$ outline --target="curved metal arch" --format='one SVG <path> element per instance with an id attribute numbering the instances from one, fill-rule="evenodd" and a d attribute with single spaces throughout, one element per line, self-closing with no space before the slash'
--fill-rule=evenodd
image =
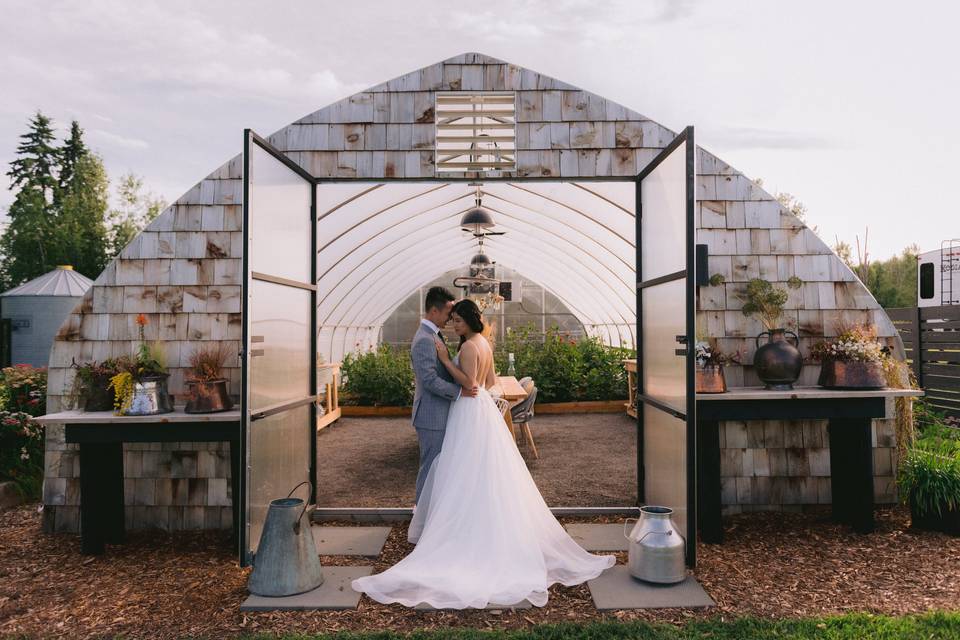
<path id="1" fill-rule="evenodd" d="M 496 200 L 510 204 L 512 206 L 535 215 L 560 224 L 581 236 L 588 239 L 601 248 L 602 251 L 609 253 L 631 271 L 635 271 L 635 266 L 627 260 L 622 257 L 615 251 L 611 249 L 603 242 L 595 236 L 591 235 L 582 229 L 568 222 L 560 220 L 542 211 L 530 207 L 523 204 L 506 198 L 493 192 L 488 192 L 485 194 Z M 631 255 L 635 252 L 635 247 L 627 246 Z M 619 236 L 614 236 L 614 238 L 619 238 Z"/>
<path id="2" fill-rule="evenodd" d="M 605 315 L 607 320 L 614 321 L 618 315 L 626 324 L 627 320 L 620 309 L 605 297 L 601 295 L 597 295 L 595 291 L 586 280 L 579 272 L 573 271 L 572 273 L 578 278 L 584 280 L 584 288 L 577 287 L 571 292 L 583 297 L 592 302 L 597 309 L 603 309 Z M 548 244 L 532 239 L 527 238 L 525 244 L 516 243 L 503 237 L 498 237 L 489 241 L 491 247 L 496 251 L 501 244 L 515 248 L 519 253 L 528 252 L 535 247 L 538 254 L 548 259 L 541 264 L 548 270 L 552 270 L 552 264 L 558 260 L 558 256 L 552 255 L 546 250 L 540 248 L 540 246 L 547 247 L 551 250 L 557 249 Z M 366 318 L 371 317 L 358 314 L 349 320 L 350 323 L 367 322 Z M 526 263 L 512 261 L 512 259 L 507 261 L 516 264 L 521 272 L 525 271 L 530 272 L 529 267 L 524 266 Z M 559 292 L 564 289 L 555 285 L 551 285 L 547 287 L 556 295 L 560 296 Z M 558 277 L 556 282 L 561 282 L 569 285 L 570 283 L 562 277 Z M 591 318 L 596 317 L 591 314 L 584 313 L 583 318 Z M 570 274 L 564 274 L 561 270 L 555 273 L 561 276 Z M 624 302 L 624 307 L 628 307 L 628 303 Z M 368 277 L 373 277 L 373 272 L 367 276 Z M 566 302 L 569 306 L 580 306 L 578 305 L 570 305 Z M 374 300 L 377 297 L 371 296 Z M 397 280 L 392 280 L 395 284 Z M 363 293 L 369 293 L 369 290 Z M 346 318 L 346 312 L 343 317 Z M 435 273 L 432 277 L 436 277 Z"/>
<path id="3" fill-rule="evenodd" d="M 505 183 L 511 187 L 559 205 L 589 219 L 620 238 L 631 246 L 635 247 L 635 241 L 633 242 L 605 224 L 592 216 L 572 206 L 548 196 L 546 196 L 530 189 L 522 187 L 515 183 Z"/>
<path id="4" fill-rule="evenodd" d="M 392 225 L 371 236 L 369 240 L 361 245 L 358 245 L 340 259 L 318 279 L 318 286 L 325 277 L 332 271 L 334 267 L 341 263 L 347 256 L 352 254 L 361 247 L 366 245 L 374 238 L 378 237 L 413 218 L 409 218 Z M 445 223 L 458 217 L 468 209 L 459 209 L 454 212 L 418 228 L 414 233 L 428 229 L 441 222 Z M 377 251 L 380 252 L 405 239 L 409 239 L 412 234 L 408 234 L 392 239 Z M 338 283 L 351 275 L 362 266 L 367 264 L 367 260 L 362 260 L 342 277 L 338 279 Z M 335 286 L 319 301 L 318 306 L 324 303 L 337 287 Z M 418 217 L 421 215 L 434 211 L 442 206 L 447 206 L 448 202 L 435 208 L 427 210 L 412 217 Z M 364 273 L 360 280 L 367 276 Z"/>
<path id="5" fill-rule="evenodd" d="M 623 292 L 618 293 L 619 289 L 611 284 L 610 280 L 597 273 L 590 265 L 597 264 L 611 273 L 613 277 L 624 285 L 624 290 L 632 292 L 628 283 L 618 274 L 605 263 L 586 251 L 580 246 L 551 231 L 549 233 L 559 239 L 561 242 L 569 244 L 573 251 L 583 254 L 584 259 L 574 258 L 585 268 L 591 271 L 604 286 L 609 288 L 611 292 L 616 296 L 622 298 L 623 304 L 629 306 L 628 300 L 623 298 Z M 527 229 L 535 231 L 541 231 L 540 228 L 508 212 L 497 210 L 500 214 L 515 221 Z M 439 218 L 425 226 L 420 227 L 417 231 L 421 233 L 441 224 L 446 220 L 452 219 L 456 214 L 451 214 L 444 218 Z M 392 224 L 379 232 L 370 236 L 372 238 L 380 236 L 388 229 L 393 229 L 426 212 L 421 213 Z M 382 252 L 388 247 L 402 241 L 410 236 L 405 236 L 391 241 L 377 251 Z M 555 219 L 546 214 L 528 209 L 524 207 L 524 211 L 530 212 L 534 215 L 540 216 L 549 220 L 554 221 Z M 549 242 L 543 241 L 534 235 L 529 240 L 552 248 L 556 248 Z M 337 287 L 335 284 L 324 296 L 320 304 L 324 303 L 331 295 L 336 292 Z M 342 280 L 357 271 L 364 263 L 360 263 L 342 278 L 337 279 Z M 374 269 L 370 269 L 363 275 L 364 279 Z M 560 224 L 572 228 L 561 220 L 556 220 Z M 332 269 L 331 267 L 324 277 L 327 277 Z M 439 205 L 432 210 L 435 210 L 444 205 Z M 329 320 L 329 314 L 323 321 Z M 331 315 L 334 310 L 329 311 Z M 320 282 L 322 285 L 322 277 Z"/>
<path id="6" fill-rule="evenodd" d="M 465 264 L 462 254 L 454 254 L 452 259 L 427 277 L 416 278 L 416 274 L 411 271 L 411 276 L 400 282 L 396 280 L 381 284 L 383 279 L 373 278 L 373 283 L 362 298 L 367 301 L 362 305 L 347 323 L 357 324 L 357 318 L 364 318 L 363 324 L 375 323 L 387 316 L 409 295 L 409 291 L 416 288 L 418 282 L 429 282 L 440 275 Z M 404 289 L 405 294 L 401 297 L 371 313 L 364 313 L 374 301 L 381 299 L 381 293 L 387 284 Z M 580 318 L 591 319 L 595 317 L 581 309 L 579 304 L 571 302 L 566 293 L 548 284 L 542 285 L 559 299 L 567 307 Z M 579 295 L 584 293 L 577 287 L 573 292 Z M 528 274 L 530 270 L 517 269 Z M 537 279 L 542 282 L 535 274 L 532 279 Z M 448 257 L 449 252 L 443 256 Z M 379 283 L 379 288 L 375 290 Z"/>
<path id="7" fill-rule="evenodd" d="M 366 245 L 373 239 L 402 224 L 404 224 L 418 217 L 462 199 L 470 197 L 469 193 L 443 203 L 430 207 L 387 226 L 358 244 L 350 245 L 350 249 L 336 260 L 333 264 L 329 265 L 323 273 L 318 276 L 318 280 L 323 278 L 334 268 L 347 257 Z M 375 216 L 368 218 L 368 221 L 374 219 Z"/>
<path id="8" fill-rule="evenodd" d="M 560 271 L 554 271 L 551 265 L 556 258 L 538 249 L 534 249 L 527 245 L 518 244 L 498 238 L 498 245 L 502 243 L 516 252 L 510 255 L 520 255 L 525 251 L 532 251 L 550 259 L 539 263 L 516 262 L 508 258 L 504 263 L 514 265 L 519 272 L 528 274 L 538 281 L 559 299 L 586 324 L 628 324 L 634 320 L 630 320 L 606 298 L 590 288 L 590 283 L 582 274 L 575 272 L 564 273 Z M 371 291 L 367 302 L 348 323 L 352 324 L 376 322 L 399 304 L 406 296 L 387 306 L 375 314 L 361 315 L 371 303 L 380 298 Z M 581 310 L 580 305 L 569 302 L 568 293 L 579 300 L 592 304 L 595 311 L 603 311 L 599 315 Z M 401 286 L 408 291 L 413 288 L 414 280 L 408 279 Z M 440 274 L 464 263 L 460 259 Z M 424 281 L 428 282 L 439 274 L 435 273 Z M 618 315 L 621 322 L 615 322 Z M 575 279 L 569 278 L 572 273 Z M 393 285 L 399 284 L 394 280 Z"/>
<path id="9" fill-rule="evenodd" d="M 439 185 L 416 194 L 397 201 L 376 211 L 347 228 L 343 230 L 335 237 L 322 246 L 318 248 L 317 253 L 321 252 L 335 242 L 369 220 L 381 215 L 390 210 L 417 199 L 431 194 L 448 187 L 449 183 Z M 358 200 L 374 190 L 369 190 L 357 196 L 354 200 Z M 346 206 L 346 202 L 341 206 Z"/>

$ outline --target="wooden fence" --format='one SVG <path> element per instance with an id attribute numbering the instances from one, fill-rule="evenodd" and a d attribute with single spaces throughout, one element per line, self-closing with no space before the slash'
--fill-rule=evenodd
<path id="1" fill-rule="evenodd" d="M 933 307 L 886 309 L 887 313 L 898 329 L 905 348 L 908 361 L 912 367 L 918 383 L 925 391 L 928 402 L 934 407 L 950 415 L 960 417 L 960 305 Z"/>

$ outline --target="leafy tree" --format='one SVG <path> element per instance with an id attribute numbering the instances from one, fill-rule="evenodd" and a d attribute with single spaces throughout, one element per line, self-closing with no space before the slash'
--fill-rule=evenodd
<path id="1" fill-rule="evenodd" d="M 167 204 L 163 199 L 157 197 L 150 193 L 143 193 L 143 180 L 131 172 L 121 176 L 117 186 L 117 197 L 120 205 L 109 212 L 109 239 L 112 255 L 117 255 L 134 237 L 166 208 Z"/>
<path id="2" fill-rule="evenodd" d="M 70 180 L 61 187 L 59 200 L 57 234 L 55 245 L 59 254 L 55 255 L 57 264 L 72 264 L 76 270 L 94 279 L 103 269 L 109 260 L 106 218 L 108 209 L 109 182 L 101 160 L 95 153 L 85 152 L 72 161 Z"/>
<path id="3" fill-rule="evenodd" d="M 864 283 L 882 307 L 887 308 L 910 307 L 915 306 L 917 301 L 917 257 L 919 253 L 919 247 L 914 244 L 904 249 L 900 255 L 892 257 L 884 261 L 874 261 L 869 264 L 868 274 Z"/>

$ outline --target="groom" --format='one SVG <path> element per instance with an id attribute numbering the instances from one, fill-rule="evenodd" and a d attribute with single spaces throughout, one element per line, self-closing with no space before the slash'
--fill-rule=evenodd
<path id="1" fill-rule="evenodd" d="M 444 341 L 440 330 L 447 324 L 455 297 L 447 289 L 438 286 L 428 289 L 425 301 L 425 312 L 412 342 L 411 355 L 416 384 L 412 415 L 412 421 L 418 437 L 420 456 L 419 470 L 416 482 L 416 501 L 419 502 L 425 480 L 431 465 L 441 450 L 446 427 L 448 410 L 452 401 L 462 395 L 472 397 L 477 395 L 478 388 L 466 389 L 456 384 L 438 358 L 436 344 L 437 340 Z"/>

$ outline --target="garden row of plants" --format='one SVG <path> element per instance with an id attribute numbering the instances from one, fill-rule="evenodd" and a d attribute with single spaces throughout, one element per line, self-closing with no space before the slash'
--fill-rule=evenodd
<path id="1" fill-rule="evenodd" d="M 898 479 L 901 499 L 910 506 L 912 523 L 915 527 L 945 532 L 960 537 L 960 420 L 937 412 L 921 401 L 917 403 L 915 410 L 916 435 L 899 467 Z"/>
<path id="2" fill-rule="evenodd" d="M 502 375 L 509 371 L 509 354 L 513 353 L 515 374 L 518 379 L 527 376 L 533 378 L 538 389 L 538 401 L 547 403 L 601 400 L 619 400 L 627 398 L 627 381 L 622 359 L 635 357 L 635 350 L 608 347 L 596 338 L 575 338 L 554 328 L 542 334 L 531 325 L 512 331 L 495 346 L 494 353 L 497 371 Z M 348 354 L 344 359 L 341 368 L 342 380 L 341 403 L 365 406 L 408 406 L 412 404 L 414 392 L 414 378 L 409 352 L 383 343 L 374 351 Z"/>
<path id="3" fill-rule="evenodd" d="M 28 499 L 40 496 L 43 476 L 44 428 L 31 418 L 45 414 L 46 405 L 47 369 L 21 364 L 0 370 L 0 481 L 12 480 L 20 493 Z"/>

